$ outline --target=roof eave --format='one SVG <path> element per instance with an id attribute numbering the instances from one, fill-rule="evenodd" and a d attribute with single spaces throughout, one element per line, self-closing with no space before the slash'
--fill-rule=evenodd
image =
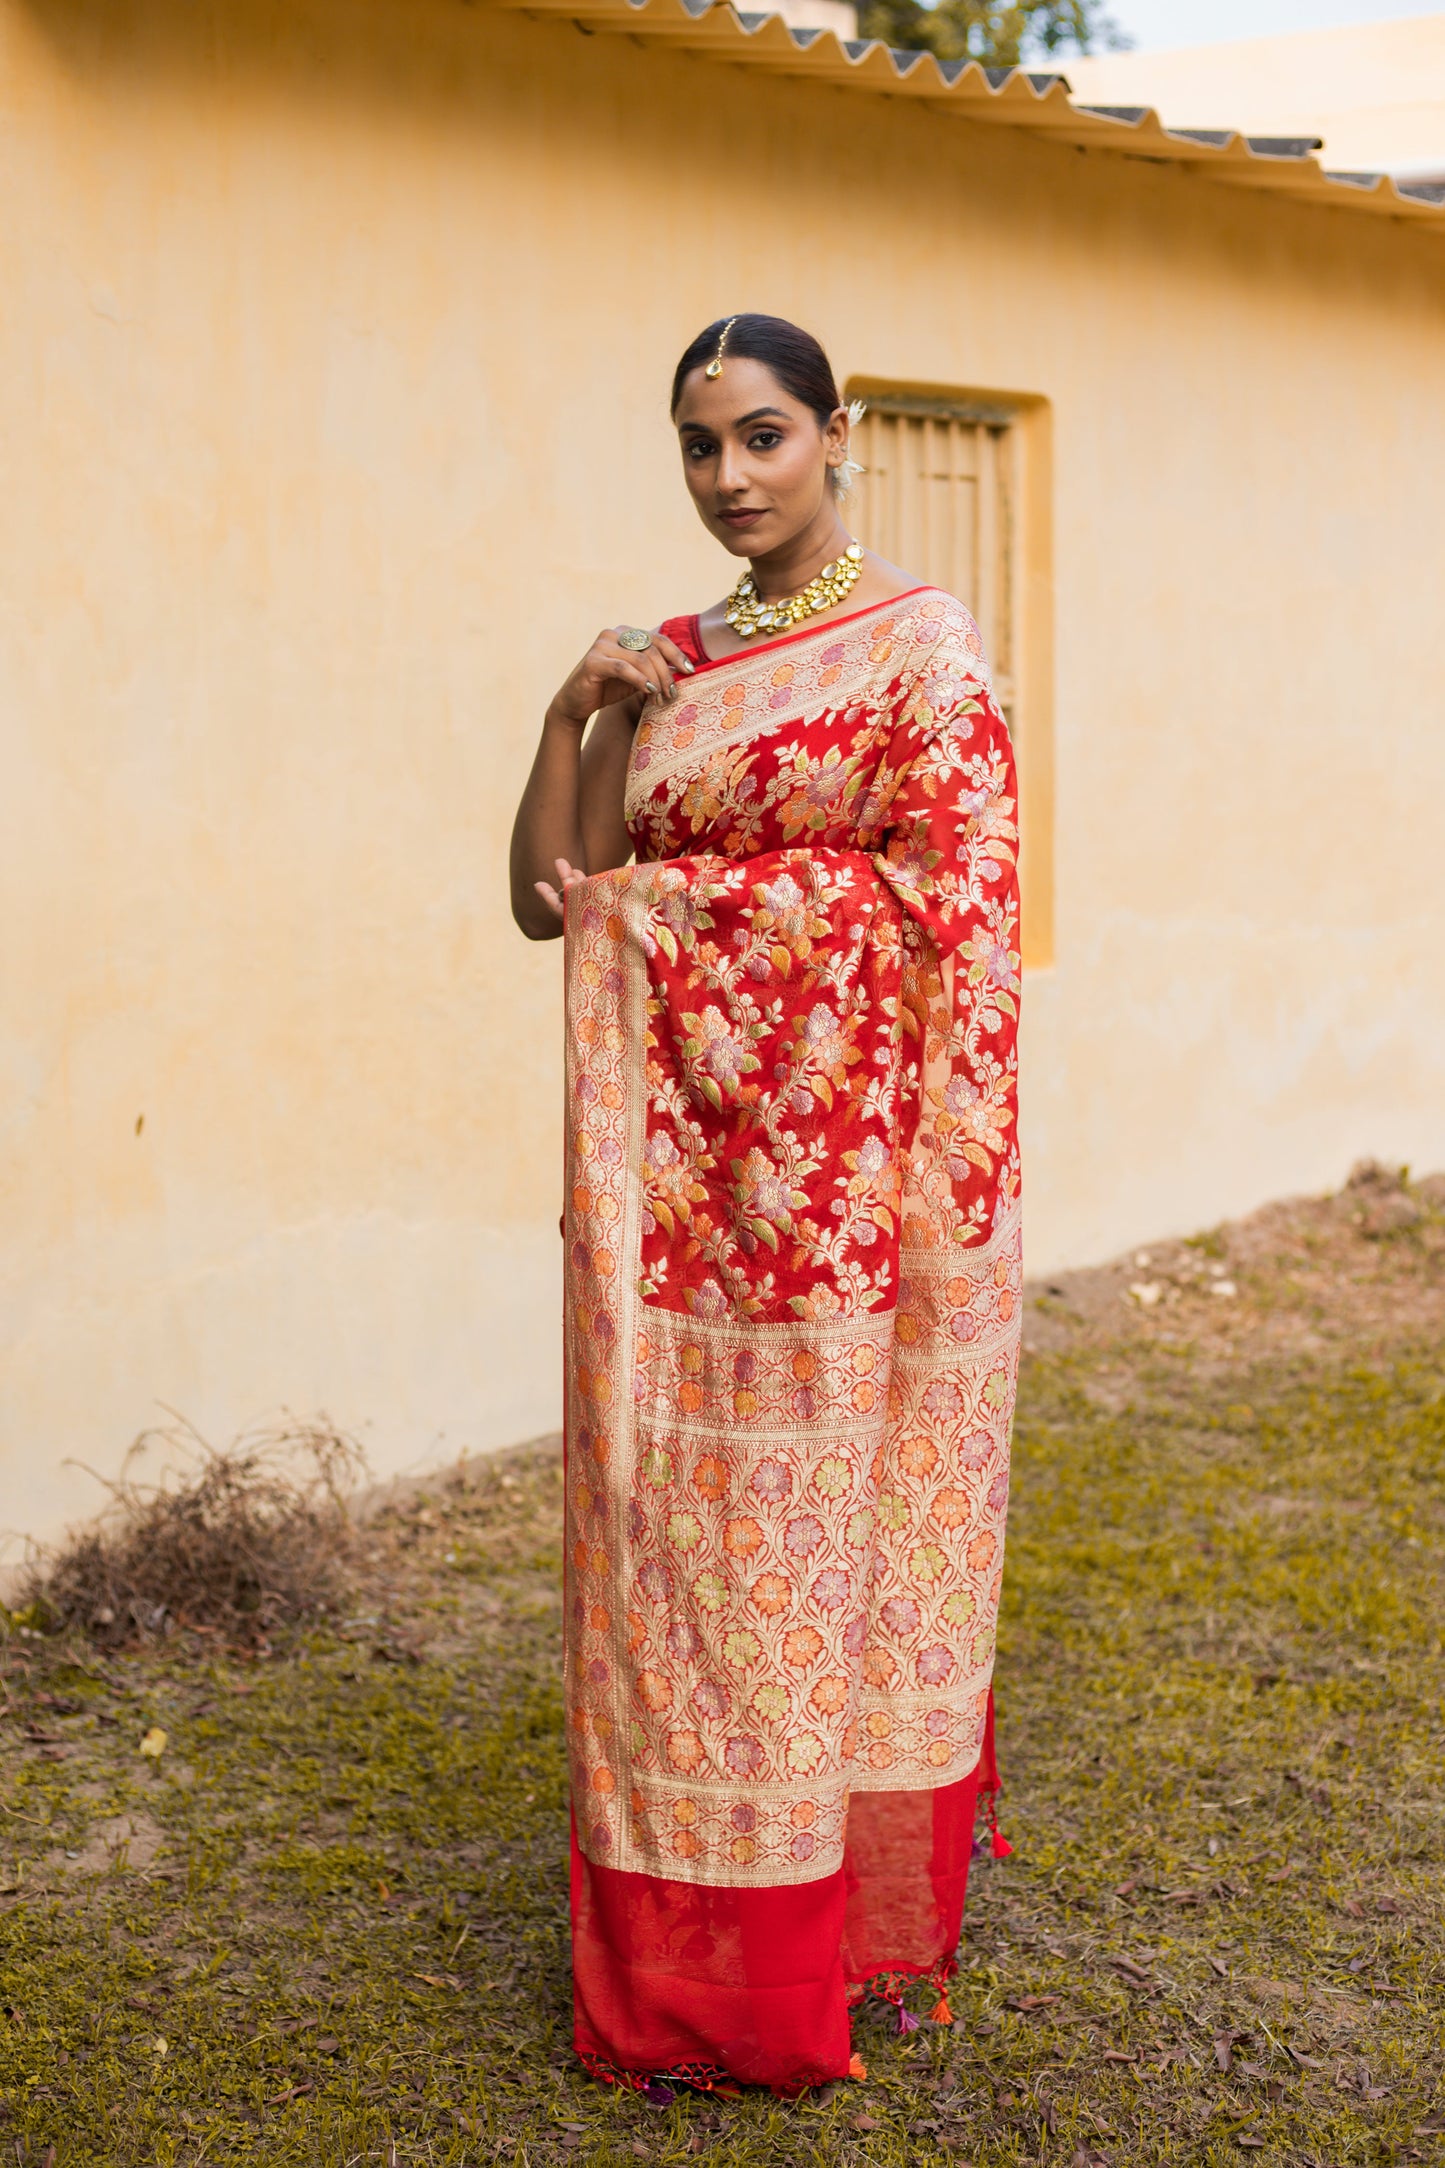
<path id="1" fill-rule="evenodd" d="M 1233 130 L 1167 129 L 1153 108 L 1095 107 L 1074 102 L 1065 74 L 1025 69 L 989 70 L 976 61 L 940 62 L 930 53 L 894 50 L 877 41 L 841 41 L 832 29 L 791 29 L 778 14 L 737 10 L 729 0 L 491 0 L 492 5 L 574 21 L 589 32 L 623 34 L 782 74 L 891 97 L 923 99 L 972 121 L 1021 128 L 1081 147 L 1178 164 L 1215 180 L 1342 208 L 1430 222 L 1445 234 L 1445 204 L 1434 187 L 1398 183 L 1389 176 L 1327 172 L 1318 161 L 1316 138 L 1249 138 Z"/>

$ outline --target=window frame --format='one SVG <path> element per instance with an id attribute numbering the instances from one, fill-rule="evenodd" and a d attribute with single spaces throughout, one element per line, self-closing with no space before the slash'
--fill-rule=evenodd
<path id="1" fill-rule="evenodd" d="M 961 423 L 988 430 L 995 439 L 991 455 L 1008 463 L 1003 506 L 1011 527 L 1002 544 L 1005 591 L 998 604 L 1007 612 L 997 683 L 1000 705 L 1007 710 L 1019 768 L 1023 962 L 1029 971 L 1050 967 L 1054 958 L 1054 784 L 1052 442 L 1052 407 L 1042 395 L 900 381 L 861 375 L 849 379 L 842 397 L 863 399 L 874 416 Z M 986 620 L 992 614 L 975 595 L 957 598 Z M 906 564 L 901 568 L 927 580 L 928 566 Z M 990 519 L 993 507 L 980 505 L 982 520 Z"/>

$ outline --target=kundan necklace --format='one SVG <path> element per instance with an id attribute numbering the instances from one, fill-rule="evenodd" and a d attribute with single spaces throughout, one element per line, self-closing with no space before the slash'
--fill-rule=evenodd
<path id="1" fill-rule="evenodd" d="M 760 632 L 776 634 L 846 599 L 862 572 L 865 552 L 860 545 L 852 541 L 841 555 L 825 566 L 798 594 L 772 603 L 764 603 L 758 595 L 751 569 L 744 572 L 729 597 L 724 613 L 726 622 L 746 641 Z"/>

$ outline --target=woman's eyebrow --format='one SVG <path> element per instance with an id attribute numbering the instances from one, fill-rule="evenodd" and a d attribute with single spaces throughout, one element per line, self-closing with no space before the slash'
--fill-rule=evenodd
<path id="1" fill-rule="evenodd" d="M 742 428 L 761 418 L 770 417 L 789 419 L 784 410 L 764 406 L 739 417 L 728 426 Z M 717 434 L 710 426 L 697 422 L 682 420 L 677 424 L 679 433 Z"/>

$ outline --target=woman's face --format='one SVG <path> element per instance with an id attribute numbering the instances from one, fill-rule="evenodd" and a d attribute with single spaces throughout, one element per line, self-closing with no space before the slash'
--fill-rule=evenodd
<path id="1" fill-rule="evenodd" d="M 750 359 L 725 357 L 721 375 L 710 380 L 701 366 L 687 376 L 675 417 L 688 487 L 706 528 L 735 556 L 760 558 L 792 541 L 824 512 L 834 516 L 829 472 L 846 454 L 846 420 L 840 409 L 822 429 L 812 409 L 792 398 L 765 364 Z"/>

